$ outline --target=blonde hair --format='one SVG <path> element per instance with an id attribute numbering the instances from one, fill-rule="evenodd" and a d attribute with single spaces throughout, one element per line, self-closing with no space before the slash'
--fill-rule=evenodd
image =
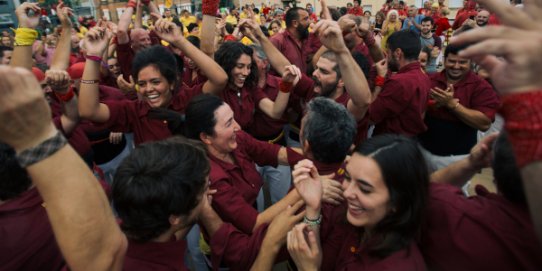
<path id="1" fill-rule="evenodd" d="M 399 15 L 397 10 L 393 9 L 389 11 L 387 15 L 386 20 L 388 20 L 388 22 L 391 16 L 392 15 L 396 15 L 396 20 L 400 19 L 399 18 Z"/>

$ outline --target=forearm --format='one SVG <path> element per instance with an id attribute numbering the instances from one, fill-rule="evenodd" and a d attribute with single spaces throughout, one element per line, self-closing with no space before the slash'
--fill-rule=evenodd
<path id="1" fill-rule="evenodd" d="M 476 167 L 471 164 L 468 157 L 461 160 L 453 163 L 448 166 L 437 171 L 431 174 L 430 179 L 431 182 L 440 183 L 445 183 L 460 187 L 462 186 L 476 174 L 480 169 Z"/>
<path id="2" fill-rule="evenodd" d="M 11 60 L 10 65 L 12 67 L 18 67 L 25 68 L 31 70 L 33 61 L 32 56 L 32 46 L 15 46 L 13 51 Z"/>
<path id="3" fill-rule="evenodd" d="M 98 110 L 100 104 L 99 99 L 99 88 L 98 84 L 93 84 L 81 83 L 79 94 L 79 102 L 78 106 L 79 112 L 82 118 L 91 119 L 92 121 L 94 116 Z M 82 78 L 84 80 L 96 80 L 99 78 L 99 74 L 100 64 L 94 61 L 89 60 L 85 62 L 85 66 Z"/>
<path id="4" fill-rule="evenodd" d="M 208 56 L 212 58 L 214 57 L 215 47 L 215 38 L 216 34 L 215 27 L 216 29 L 215 21 L 215 17 L 208 15 L 203 15 L 202 28 L 200 33 L 201 41 L 200 47 L 203 52 Z M 199 67 L 202 68 L 204 67 Z"/>
<path id="5" fill-rule="evenodd" d="M 48 158 L 26 168 L 33 181 L 47 205 L 46 209 L 58 244 L 68 264 L 72 270 L 120 270 L 126 247 L 126 241 L 125 237 L 117 225 L 109 203 L 103 189 L 85 164 L 70 146 L 67 145 Z"/>
<path id="6" fill-rule="evenodd" d="M 491 122 L 489 118 L 479 111 L 474 110 L 466 108 L 466 107 L 459 103 L 455 108 L 450 109 L 459 119 L 469 126 L 482 131 L 486 131 L 490 128 Z"/>
<path id="7" fill-rule="evenodd" d="M 384 60 L 384 55 L 380 47 L 375 42 L 370 46 L 368 46 L 369 52 L 370 55 L 375 63 L 381 61 L 383 58 Z"/>
<path id="8" fill-rule="evenodd" d="M 366 107 L 370 104 L 372 96 L 368 83 L 361 69 L 357 64 L 353 58 L 350 52 L 346 49 L 341 52 L 336 52 L 337 60 L 342 75 L 342 79 L 344 82 L 345 88 L 350 96 L 352 101 L 354 105 L 361 108 Z"/>
<path id="9" fill-rule="evenodd" d="M 291 65 L 289 61 L 271 42 L 267 37 L 263 36 L 259 36 L 257 37 L 260 42 L 261 46 L 266 54 L 271 65 L 276 72 L 281 76 L 284 74 L 285 67 Z"/>
<path id="10" fill-rule="evenodd" d="M 66 134 L 70 134 L 74 130 L 77 125 L 79 121 L 79 115 L 77 98 L 75 95 L 70 101 L 66 102 L 63 103 L 64 110 L 64 114 L 61 117 L 61 124 L 63 129 Z"/>
<path id="11" fill-rule="evenodd" d="M 268 208 L 257 216 L 256 222 L 253 228 L 253 232 L 260 226 L 266 223 L 270 223 L 276 216 L 285 210 L 290 206 L 294 205 L 297 201 L 301 199 L 300 195 L 298 194 L 297 190 L 293 189 L 283 198 L 279 201 Z"/>
<path id="12" fill-rule="evenodd" d="M 261 246 L 257 257 L 250 270 L 253 271 L 272 271 L 275 259 L 280 250 L 280 249 L 273 240 L 269 239 L 267 235 L 266 235 Z"/>
<path id="13" fill-rule="evenodd" d="M 131 18 L 133 14 L 134 10 L 134 8 L 130 7 L 126 7 L 126 8 L 121 16 L 119 20 L 118 26 L 117 33 L 118 44 L 125 44 L 129 42 L 128 30 L 131 22 Z"/>
<path id="14" fill-rule="evenodd" d="M 214 210 L 210 207 L 202 213 L 199 221 L 200 221 L 209 235 L 209 236 L 213 236 L 220 228 L 223 224 L 222 220 Z"/>
<path id="15" fill-rule="evenodd" d="M 136 11 L 134 22 L 134 26 L 133 27 L 134 29 L 141 28 L 143 27 L 142 20 L 142 7 L 139 7 Z"/>
<path id="16" fill-rule="evenodd" d="M 313 56 L 312 60 L 311 64 L 312 62 L 313 67 L 316 67 L 318 61 L 323 53 L 324 53 L 328 50 L 325 46 L 321 46 L 318 50 Z"/>
<path id="17" fill-rule="evenodd" d="M 207 55 L 189 42 L 185 38 L 175 41 L 174 46 L 182 50 L 185 55 L 194 61 L 194 62 L 208 78 L 208 80 L 205 84 L 204 91 L 205 92 L 209 91 L 215 94 L 222 90 L 226 85 L 228 80 L 228 76 L 221 66 L 217 64 L 214 60 Z M 206 17 L 212 17 L 211 15 Z"/>
<path id="18" fill-rule="evenodd" d="M 66 70 L 69 65 L 69 60 L 71 49 L 71 26 L 63 26 L 61 35 L 58 42 L 57 47 L 52 57 L 51 69 Z"/>

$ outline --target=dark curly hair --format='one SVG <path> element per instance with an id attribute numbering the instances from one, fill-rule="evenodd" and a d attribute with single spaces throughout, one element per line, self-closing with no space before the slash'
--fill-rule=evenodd
<path id="1" fill-rule="evenodd" d="M 244 54 L 248 55 L 251 59 L 251 71 L 249 75 L 245 81 L 245 86 L 252 90 L 257 85 L 258 79 L 258 75 L 256 63 L 253 59 L 253 51 L 250 47 L 243 44 L 239 42 L 234 42 L 230 41 L 222 44 L 219 48 L 215 53 L 214 57 L 216 62 L 221 66 L 228 75 L 230 84 L 233 80 L 231 73 L 236 65 L 237 60 Z"/>

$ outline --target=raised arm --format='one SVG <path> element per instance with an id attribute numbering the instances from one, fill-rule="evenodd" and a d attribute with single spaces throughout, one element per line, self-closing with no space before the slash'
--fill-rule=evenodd
<path id="1" fill-rule="evenodd" d="M 101 57 L 107 48 L 111 34 L 109 30 L 101 27 L 95 27 L 88 31 L 84 39 L 84 45 L 87 51 L 87 59 L 82 77 L 79 95 L 79 112 L 81 117 L 96 122 L 105 122 L 109 120 L 110 114 L 109 108 L 104 104 L 100 103 L 99 98 L 99 81 L 100 75 Z M 98 60 L 99 61 L 90 60 L 92 59 Z"/>
<path id="2" fill-rule="evenodd" d="M 77 154 L 57 132 L 52 123 L 50 110 L 39 85 L 30 72 L 19 68 L 0 67 L 0 90 L 2 97 L 0 104 L 0 140 L 10 145 L 16 150 L 21 166 L 26 168 L 45 203 L 45 207 L 59 247 L 71 270 L 122 270 L 123 259 L 127 245 L 126 238 L 117 225 L 109 203 L 103 189 L 90 170 Z M 49 147 L 49 152 L 38 154 L 36 147 L 45 147 Z M 51 139 L 57 139 L 57 144 L 51 144 Z"/>
<path id="3" fill-rule="evenodd" d="M 72 9 L 63 5 L 65 4 L 61 2 L 57 7 L 56 11 L 58 18 L 61 22 L 62 30 L 56 49 L 52 57 L 52 60 L 50 68 L 56 70 L 60 70 L 64 71 L 68 68 L 69 64 L 69 60 L 71 49 L 71 34 L 72 24 L 70 18 L 73 14 Z"/>
<path id="4" fill-rule="evenodd" d="M 264 34 L 261 30 L 258 24 L 250 20 L 242 20 L 239 26 L 244 28 L 244 35 L 254 40 L 258 40 L 262 48 L 268 57 L 270 63 L 274 70 L 281 76 L 284 74 L 286 66 L 290 66 L 292 64 L 286 58 L 271 42 Z"/>
<path id="5" fill-rule="evenodd" d="M 258 105 L 259 107 L 265 114 L 274 119 L 281 119 L 287 107 L 291 90 L 301 77 L 301 71 L 294 65 L 290 65 L 292 66 L 287 66 L 284 73 L 280 84 L 279 85 L 279 92 L 274 102 L 270 98 L 265 98 L 260 101 Z"/>
<path id="6" fill-rule="evenodd" d="M 46 79 L 47 83 L 51 88 L 62 104 L 63 106 L 63 113 L 60 118 L 60 122 L 63 130 L 66 135 L 69 135 L 76 127 L 79 121 L 79 117 L 77 96 L 74 93 L 73 88 L 69 87 L 71 86 L 70 77 L 66 71 L 57 69 L 51 69 L 46 71 Z"/>
<path id="7" fill-rule="evenodd" d="M 38 26 L 41 8 L 39 7 L 37 3 L 24 2 L 15 11 L 19 22 L 19 26 L 15 33 L 15 46 L 10 64 L 13 67 L 22 67 L 30 70 L 32 67 L 32 46 L 37 37 L 37 31 L 33 30 Z M 34 13 L 32 16 L 28 13 L 31 11 Z"/>
<path id="8" fill-rule="evenodd" d="M 131 19 L 134 12 L 137 7 L 137 2 L 134 0 L 130 0 L 127 5 L 119 20 L 118 25 L 117 36 L 117 40 L 118 44 L 126 44 L 130 42 L 130 38 L 128 33 L 129 27 L 131 23 Z"/>
<path id="9" fill-rule="evenodd" d="M 201 42 L 200 47 L 203 52 L 212 59 L 214 59 L 214 54 L 216 50 L 215 46 L 216 26 L 216 18 L 215 16 L 218 8 L 219 0 L 202 0 L 202 14 L 203 14 L 201 31 L 200 32 Z"/>
<path id="10" fill-rule="evenodd" d="M 143 27 L 142 16 L 142 11 L 143 9 L 141 4 L 139 0 L 137 2 L 137 6 L 135 12 L 135 16 L 133 26 L 134 29 L 141 28 Z"/>
<path id="11" fill-rule="evenodd" d="M 317 32 L 323 45 L 335 53 L 337 59 L 336 61 L 341 73 L 341 77 L 344 83 L 344 87 L 350 96 L 352 98 L 348 101 L 347 108 L 355 117 L 358 121 L 363 118 L 371 101 L 371 92 L 367 81 L 361 69 L 352 56 L 352 55 L 346 46 L 342 37 L 342 32 L 337 22 L 329 20 L 321 20 L 315 27 L 315 32 Z"/>
<path id="12" fill-rule="evenodd" d="M 155 27 L 156 34 L 162 39 L 168 42 L 180 50 L 188 57 L 193 60 L 200 69 L 207 77 L 208 81 L 204 83 L 202 91 L 205 93 L 217 94 L 224 89 L 228 81 L 228 77 L 224 70 L 212 59 L 184 38 L 179 27 L 173 23 L 166 20 L 161 19 L 156 22 Z"/>

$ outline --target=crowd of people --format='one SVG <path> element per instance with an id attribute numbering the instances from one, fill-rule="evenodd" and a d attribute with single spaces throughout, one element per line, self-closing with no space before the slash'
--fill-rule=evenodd
<path id="1" fill-rule="evenodd" d="M 241 9 L 222 9 L 217 0 L 202 0 L 201 13 L 194 15 L 184 9 L 179 16 L 149 0 L 129 0 L 117 24 L 107 20 L 74 20 L 73 10 L 60 1 L 55 7 L 59 23 L 52 31 L 39 31 L 42 11 L 38 3 L 24 2 L 16 10 L 19 28 L 1 33 L 0 62 L 0 270 L 271 270 L 276 263 L 288 261 L 291 270 L 536 270 L 542 269 L 542 182 L 542 70 L 542 2 L 534 0 L 518 7 L 498 0 L 466 0 L 451 25 L 444 1 L 426 1 L 421 9 L 395 0 L 388 0 L 374 17 L 357 0 L 343 8 L 330 7 L 322 0 L 318 16 L 313 8 L 244 5 Z M 473 175 L 490 166 L 496 191 L 477 185 L 473 195 L 464 191 Z"/>

